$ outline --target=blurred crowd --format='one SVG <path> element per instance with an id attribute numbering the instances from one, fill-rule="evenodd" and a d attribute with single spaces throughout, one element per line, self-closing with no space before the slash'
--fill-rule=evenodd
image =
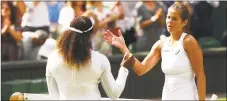
<path id="1" fill-rule="evenodd" d="M 49 55 L 55 48 L 56 40 L 60 34 L 69 27 L 71 20 L 79 16 L 85 16 L 89 17 L 94 25 L 93 33 L 92 48 L 106 55 L 114 55 L 113 47 L 103 40 L 103 34 L 108 29 L 117 35 L 118 29 L 121 29 L 127 45 L 129 48 L 135 52 L 149 51 L 154 43 L 161 38 L 169 37 L 169 34 L 166 29 L 165 20 L 168 8 L 174 1 L 134 1 L 126 2 L 121 1 L 113 2 L 91 1 L 57 1 L 52 0 L 44 2 L 38 1 L 31 2 L 21 1 L 1 1 L 1 61 L 26 60 L 34 60 L 47 59 Z M 212 37 L 213 33 L 212 14 L 212 10 L 218 8 L 220 3 L 219 1 L 198 1 L 188 2 L 184 1 L 183 3 L 187 6 L 191 13 L 190 26 L 188 26 L 189 31 L 188 33 L 193 35 L 198 40 L 205 40 L 204 37 Z M 226 30 L 223 35 L 223 40 L 218 40 L 217 44 L 225 46 L 226 44 Z"/>

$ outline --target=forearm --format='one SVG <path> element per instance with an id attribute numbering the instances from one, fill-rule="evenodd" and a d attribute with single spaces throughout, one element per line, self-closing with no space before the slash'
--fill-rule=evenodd
<path id="1" fill-rule="evenodd" d="M 94 25 L 93 31 L 95 34 L 99 26 L 99 22 L 100 23 L 97 17 L 98 16 L 95 16 L 93 17 L 95 22 Z"/>
<path id="2" fill-rule="evenodd" d="M 153 69 L 160 59 L 159 57 L 154 57 L 150 60 L 148 62 L 148 58 L 149 58 L 151 57 L 146 57 L 141 63 L 137 58 L 135 61 L 135 65 L 134 63 L 133 69 L 136 73 L 138 76 L 142 76 L 143 75 L 152 69 Z"/>
<path id="3" fill-rule="evenodd" d="M 120 49 L 123 54 L 125 54 L 127 51 L 128 54 L 132 54 L 131 53 L 127 46 L 125 45 L 121 48 Z"/>
<path id="4" fill-rule="evenodd" d="M 128 68 L 133 68 L 133 69 L 138 76 L 142 76 L 140 75 L 144 74 L 145 69 L 145 65 L 144 65 L 137 59 L 136 59 L 134 55 L 130 54 L 126 53 L 128 54 L 125 54 L 121 63 L 121 66 Z"/>
<path id="5" fill-rule="evenodd" d="M 142 76 L 144 74 L 154 67 L 154 64 L 155 66 L 157 62 L 155 61 L 150 61 L 153 62 L 148 65 L 147 58 L 147 57 L 144 59 L 142 63 L 132 55 L 128 55 L 127 57 L 127 54 L 126 54 L 123 59 L 121 63 L 121 66 L 123 66 L 127 68 L 132 68 L 138 76 Z M 157 59 L 152 59 L 155 60 Z"/>
<path id="6" fill-rule="evenodd" d="M 116 78 L 116 82 L 113 76 L 110 74 L 112 74 L 110 70 L 109 69 L 104 72 L 101 77 L 101 83 L 105 91 L 108 96 L 109 97 L 113 99 L 118 99 L 123 91 L 125 87 L 125 84 L 127 79 L 128 73 L 128 69 L 124 67 L 120 67 L 117 79 Z"/>
<path id="7" fill-rule="evenodd" d="M 206 80 L 205 76 L 201 76 L 197 78 L 197 82 L 198 90 L 199 100 L 205 100 L 206 94 Z"/>
<path id="8" fill-rule="evenodd" d="M 107 26 L 107 24 L 112 20 L 109 18 L 104 19 L 103 21 L 99 21 L 98 26 L 98 28 L 105 28 L 103 27 Z"/>
<path id="9" fill-rule="evenodd" d="M 132 55 L 131 58 L 129 54 L 129 58 L 126 57 L 126 60 L 122 62 L 124 63 L 121 65 L 125 64 L 126 65 L 125 67 L 129 68 L 133 68 L 133 69 L 138 76 L 141 76 L 150 70 L 157 64 L 160 59 L 160 55 L 156 53 L 154 53 L 153 49 L 145 58 L 142 62 L 141 62 L 133 56 Z M 125 54 L 128 50 L 127 48 L 122 48 L 125 49 L 121 51 Z M 131 53 L 129 52 L 130 55 Z"/>
<path id="10" fill-rule="evenodd" d="M 8 27 L 4 26 L 1 31 L 1 35 L 4 35 L 2 34 L 6 33 L 7 28 Z"/>
<path id="11" fill-rule="evenodd" d="M 142 22 L 141 21 L 140 28 L 142 29 L 152 24 L 158 20 L 160 18 L 161 14 L 157 14 L 153 16 L 149 19 Z"/>
<path id="12" fill-rule="evenodd" d="M 153 20 L 152 22 L 149 18 L 148 20 L 141 22 L 140 27 L 142 29 L 143 29 L 153 23 Z"/>
<path id="13" fill-rule="evenodd" d="M 139 60 L 135 58 L 135 62 L 132 68 L 138 76 L 142 76 L 145 72 L 144 72 L 146 68 L 146 66 L 139 61 Z"/>
<path id="14" fill-rule="evenodd" d="M 17 42 L 19 42 L 22 38 L 22 37 L 21 33 L 18 32 L 10 28 L 9 30 L 8 30 L 10 34 L 16 41 Z"/>

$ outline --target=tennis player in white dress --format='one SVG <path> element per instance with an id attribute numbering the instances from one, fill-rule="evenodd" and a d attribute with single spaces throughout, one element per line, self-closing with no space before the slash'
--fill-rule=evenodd
<path id="1" fill-rule="evenodd" d="M 162 100 L 178 100 L 176 99 L 183 100 L 189 100 L 187 99 L 194 100 L 198 100 L 198 96 L 197 89 L 195 82 L 195 74 L 192 67 L 189 59 L 186 52 L 185 51 L 183 45 L 183 41 L 185 37 L 188 34 L 184 33 L 183 33 L 177 42 L 176 46 L 173 46 L 170 42 L 170 37 L 167 37 L 164 42 L 162 46 L 161 54 L 162 56 L 161 66 L 163 71 L 165 75 L 165 81 L 162 94 Z"/>
<path id="2" fill-rule="evenodd" d="M 135 71 L 138 76 L 141 76 L 146 73 L 154 67 L 158 63 L 160 59 L 162 59 L 161 64 L 161 68 L 165 75 L 165 81 L 162 94 L 162 100 L 205 100 L 206 94 L 206 79 L 203 67 L 203 58 L 202 51 L 199 45 L 194 37 L 190 35 L 185 33 L 190 15 L 188 8 L 184 4 L 179 2 L 175 2 L 168 10 L 168 13 L 166 19 L 166 23 L 167 29 L 171 36 L 159 40 L 154 44 L 149 53 L 142 62 L 141 62 L 134 57 L 133 59 L 129 58 L 130 59 L 124 58 L 127 62 L 132 64 L 122 65 L 127 68 L 131 67 Z M 129 49 L 125 46 L 124 38 L 119 30 L 119 36 L 115 36 L 111 31 L 107 31 L 104 36 L 105 40 L 110 44 L 120 49 L 124 53 L 130 53 Z M 146 23 L 151 23 L 156 20 L 147 20 Z M 197 79 L 197 84 L 196 86 L 195 79 L 195 75 Z"/>
<path id="3" fill-rule="evenodd" d="M 108 58 L 104 55 L 96 51 L 90 50 L 90 43 L 93 26 L 89 18 L 85 17 L 79 17 L 74 19 L 71 23 L 69 30 L 64 33 L 60 37 L 57 42 L 57 48 L 49 57 L 47 62 L 46 71 L 46 77 L 49 95 L 52 100 L 101 100 L 101 95 L 98 86 L 100 82 L 106 93 L 111 99 L 118 99 L 123 91 L 124 89 L 128 74 L 128 69 L 124 67 L 120 67 L 117 79 L 115 80 L 111 72 L 111 66 Z"/>

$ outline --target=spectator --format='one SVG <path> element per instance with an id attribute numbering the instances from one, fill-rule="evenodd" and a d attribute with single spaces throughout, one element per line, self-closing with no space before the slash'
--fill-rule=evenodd
<path id="1" fill-rule="evenodd" d="M 134 17 L 132 12 L 134 12 L 134 6 L 135 6 L 137 2 L 118 2 L 120 1 L 116 2 L 115 7 L 114 6 L 113 11 L 120 13 L 119 15 L 120 15 L 119 19 L 116 22 L 116 27 L 121 29 L 123 33 L 123 34 L 127 47 L 132 43 L 134 43 L 136 40 L 136 32 L 134 26 L 135 28 L 135 17 Z"/>
<path id="2" fill-rule="evenodd" d="M 191 2 L 193 9 L 192 21 L 191 28 L 193 35 L 197 40 L 202 37 L 206 36 L 208 37 L 213 36 L 213 28 L 212 17 L 212 13 L 213 9 L 214 9 L 219 6 L 219 1 L 193 1 L 195 2 Z"/>
<path id="3" fill-rule="evenodd" d="M 5 2 L 1 2 L 1 30 L 1 60 L 4 61 L 9 61 L 18 60 L 18 47 L 17 43 L 21 41 L 22 37 L 21 33 L 18 31 L 16 31 L 14 24 L 16 23 L 13 20 L 12 15 L 13 6 L 12 2 L 8 1 L 3 1 Z"/>
<path id="4" fill-rule="evenodd" d="M 31 59 L 31 58 L 30 54 L 27 54 L 33 50 L 32 45 L 32 43 L 30 43 L 34 33 L 35 32 L 38 30 L 42 30 L 49 34 L 49 27 L 50 23 L 49 20 L 48 9 L 46 3 L 38 1 L 33 1 L 35 2 L 25 2 L 27 8 L 25 14 L 23 16 L 22 26 L 23 28 L 23 34 L 22 32 L 23 37 L 22 42 L 23 40 L 23 55 L 25 60 Z"/>
<path id="5" fill-rule="evenodd" d="M 109 8 L 105 7 L 104 8 L 103 2 L 99 1 L 93 1 L 90 3 L 92 3 L 94 7 L 92 11 L 97 17 L 96 24 L 98 23 L 98 27 L 96 33 L 95 31 L 94 37 L 92 41 L 93 45 L 93 49 L 100 52 L 101 53 L 105 54 L 106 55 L 110 55 L 112 54 L 112 50 L 110 45 L 106 42 L 104 41 L 103 36 L 104 32 L 108 27 L 108 23 L 112 21 L 112 20 L 108 18 L 111 12 Z"/>
<path id="6" fill-rule="evenodd" d="M 69 27 L 70 23 L 74 17 L 79 16 L 81 16 L 84 12 L 85 14 L 86 8 L 86 2 L 84 1 L 66 1 L 66 5 L 61 9 L 58 22 L 59 23 L 61 27 L 60 31 L 61 33 Z M 65 16 L 66 15 L 68 16 Z"/>
<path id="7" fill-rule="evenodd" d="M 153 44 L 158 40 L 159 40 L 160 36 L 164 33 L 164 26 L 165 24 L 163 9 L 159 4 L 158 2 L 152 1 L 143 1 L 141 4 L 136 6 L 137 8 L 137 18 L 139 22 L 140 28 L 142 29 L 143 33 L 143 35 L 142 36 L 138 38 L 136 47 L 136 51 L 149 51 Z M 150 44 L 147 44 L 148 43 Z"/>
<path id="8" fill-rule="evenodd" d="M 14 9 L 15 13 L 16 14 L 12 16 L 15 17 L 16 21 L 15 19 L 15 24 L 16 30 L 23 32 L 22 31 L 22 26 L 21 28 L 22 18 L 23 16 L 26 11 L 26 6 L 24 2 L 25 1 L 14 1 L 13 3 L 15 7 L 15 11 Z"/>
<path id="9" fill-rule="evenodd" d="M 64 2 L 49 1 L 51 2 L 47 2 L 48 10 L 49 14 L 50 28 L 50 33 L 55 40 L 58 36 L 59 32 L 58 28 L 59 29 L 60 27 L 58 23 L 59 15 L 60 11 L 64 5 Z"/>
<path id="10" fill-rule="evenodd" d="M 25 47 L 23 48 L 27 50 L 25 55 L 26 59 L 31 60 L 37 60 L 38 54 L 40 47 L 44 44 L 46 40 L 49 36 L 49 35 L 46 31 L 42 30 L 37 30 L 37 31 L 33 33 L 34 32 L 27 32 L 27 34 L 31 34 L 33 36 L 29 37 L 28 38 L 26 43 L 24 43 L 24 44 Z M 27 48 L 29 49 L 26 49 Z"/>
<path id="11" fill-rule="evenodd" d="M 86 10 L 86 1 L 73 1 L 72 4 L 72 6 L 74 10 L 74 15 L 77 16 L 81 16 Z"/>
<path id="12" fill-rule="evenodd" d="M 58 23 L 59 15 L 60 11 L 64 5 L 64 3 L 63 2 L 49 1 L 51 2 L 47 2 L 48 11 L 49 15 L 49 19 L 51 23 L 56 23 L 54 24 Z"/>
<path id="13" fill-rule="evenodd" d="M 35 2 L 25 2 L 27 8 L 25 14 L 23 15 L 22 26 L 23 27 L 24 27 L 23 31 L 25 32 L 29 31 L 30 32 L 35 32 L 37 30 L 43 30 L 47 32 L 48 34 L 49 32 L 49 27 L 50 23 L 49 19 L 48 10 L 46 3 L 38 1 L 33 1 Z"/>
<path id="14" fill-rule="evenodd" d="M 55 50 L 56 46 L 56 40 L 50 37 L 45 41 L 45 42 L 40 48 L 38 52 L 37 60 L 46 59 L 48 59 L 49 55 Z"/>
<path id="15" fill-rule="evenodd" d="M 72 2 L 68 1 L 67 0 L 65 5 L 61 10 L 59 16 L 58 22 L 60 25 L 60 33 L 61 33 L 68 28 L 66 27 L 69 27 L 70 23 L 73 19 L 75 17 L 74 10 L 72 6 Z"/>

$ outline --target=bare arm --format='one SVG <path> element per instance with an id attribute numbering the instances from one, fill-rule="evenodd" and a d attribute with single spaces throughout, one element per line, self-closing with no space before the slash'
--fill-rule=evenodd
<path id="1" fill-rule="evenodd" d="M 164 9 L 160 8 L 157 10 L 155 15 L 151 17 L 152 18 L 141 22 L 140 24 L 140 28 L 143 29 L 156 21 L 157 21 L 157 18 L 158 20 L 161 16 L 163 12 L 163 10 Z"/>
<path id="2" fill-rule="evenodd" d="M 150 52 L 143 61 L 142 63 L 138 60 L 135 58 L 135 62 L 133 66 L 133 70 L 135 71 L 137 75 L 141 76 L 150 70 L 157 64 L 161 57 L 161 49 L 162 41 L 160 40 L 156 42 L 153 46 Z M 125 44 L 125 42 L 122 34 L 120 30 L 118 31 L 119 37 L 115 36 L 112 32 L 108 31 L 104 34 L 104 37 L 107 42 L 112 45 L 118 48 L 122 51 L 123 54 L 129 53 L 129 54 L 131 53 Z"/>
<path id="3" fill-rule="evenodd" d="M 8 28 L 8 26 L 4 26 L 1 31 L 1 35 L 4 35 L 6 32 Z"/>
<path id="4" fill-rule="evenodd" d="M 111 9 L 112 12 L 116 7 L 118 10 L 119 19 L 123 19 L 125 15 L 124 16 L 124 11 L 123 4 L 119 1 L 117 1 Z"/>
<path id="5" fill-rule="evenodd" d="M 24 2 L 25 1 L 15 1 L 17 7 L 21 13 L 23 15 L 26 11 L 26 6 Z"/>
<path id="6" fill-rule="evenodd" d="M 121 15 L 114 13 L 112 14 L 110 14 L 110 16 L 105 18 L 103 21 L 99 21 L 98 28 L 105 28 L 103 27 L 107 26 L 108 23 L 114 21 L 116 21 L 119 17 Z"/>
<path id="7" fill-rule="evenodd" d="M 138 59 L 135 58 L 135 62 L 133 66 L 133 70 L 135 71 L 138 76 L 141 76 L 146 73 L 154 67 L 159 61 L 161 57 L 161 46 L 162 42 L 160 40 L 156 42 L 153 46 L 150 52 L 149 53 L 141 63 Z"/>
<path id="8" fill-rule="evenodd" d="M 17 42 L 21 41 L 22 37 L 22 36 L 21 32 L 15 30 L 15 29 L 11 27 L 7 29 L 9 30 L 8 31 L 10 34 L 16 41 Z"/>
<path id="9" fill-rule="evenodd" d="M 205 100 L 206 94 L 206 79 L 204 71 L 203 60 L 203 54 L 201 49 L 195 38 L 190 35 L 189 37 L 189 35 L 185 37 L 184 42 L 184 47 L 187 53 L 193 69 L 196 75 L 197 79 L 197 86 L 198 90 L 199 100 Z"/>
<path id="10" fill-rule="evenodd" d="M 106 27 L 108 23 L 117 19 L 118 17 L 119 16 L 115 14 L 114 16 L 113 14 L 101 21 L 99 21 L 96 14 L 91 10 L 88 10 L 81 15 L 83 16 L 89 17 L 93 17 L 93 18 L 95 21 L 94 28 L 94 32 L 95 32 L 98 30 L 96 29 L 105 28 L 105 25 Z"/>
<path id="11" fill-rule="evenodd" d="M 119 19 L 123 19 L 124 17 L 124 9 L 122 4 L 119 0 L 113 7 L 112 9 L 111 7 L 111 11 L 117 8 L 118 10 L 117 14 L 115 11 L 115 13 L 111 13 L 109 17 L 105 18 L 104 20 L 99 22 L 99 28 L 102 28 L 106 26 L 109 22 L 115 21 Z"/>
<path id="12" fill-rule="evenodd" d="M 5 24 L 1 32 L 1 35 L 3 35 L 3 34 L 8 32 L 10 35 L 11 36 L 15 39 L 16 43 L 17 42 L 21 41 L 22 37 L 22 35 L 18 30 L 17 32 L 13 26 L 11 26 L 11 21 L 9 19 L 5 19 L 4 23 L 5 21 Z"/>
<path id="13" fill-rule="evenodd" d="M 94 23 L 93 32 L 95 33 L 97 30 L 99 22 L 96 14 L 94 14 L 92 10 L 88 10 L 81 15 L 83 16 L 89 17 L 93 17 L 93 18 L 95 22 Z"/>

